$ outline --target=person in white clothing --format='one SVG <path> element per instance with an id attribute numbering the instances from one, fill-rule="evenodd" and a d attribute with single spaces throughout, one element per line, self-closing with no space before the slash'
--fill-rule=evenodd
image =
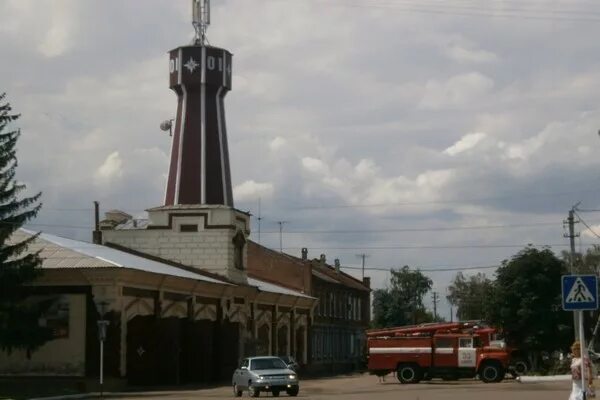
<path id="1" fill-rule="evenodd" d="M 579 341 L 575 341 L 571 347 L 572 354 L 573 356 L 571 364 L 572 389 L 569 400 L 584 400 L 581 376 L 581 370 L 582 360 Z M 593 374 L 590 361 L 588 357 L 583 357 L 583 360 L 585 368 L 585 376 L 587 383 L 586 398 L 595 397 L 593 386 Z"/>

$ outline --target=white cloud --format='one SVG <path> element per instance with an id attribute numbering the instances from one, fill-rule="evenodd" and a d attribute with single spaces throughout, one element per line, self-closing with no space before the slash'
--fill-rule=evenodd
<path id="1" fill-rule="evenodd" d="M 281 149 L 282 147 L 286 145 L 287 141 L 283 138 L 279 136 L 275 138 L 269 143 L 269 148 L 273 151 L 277 151 Z"/>
<path id="2" fill-rule="evenodd" d="M 97 182 L 104 183 L 108 183 L 114 180 L 114 179 L 122 177 L 123 173 L 123 162 L 120 157 L 118 151 L 115 151 L 107 156 L 103 164 L 98 167 L 96 171 L 95 175 Z"/>
<path id="3" fill-rule="evenodd" d="M 36 7 L 36 12 L 43 11 L 46 20 L 49 25 L 46 32 L 40 37 L 41 41 L 38 46 L 38 51 L 46 57 L 52 57 L 61 56 L 73 46 L 77 37 L 77 26 L 78 22 L 77 13 L 78 2 L 73 0 L 58 0 L 52 2 L 51 6 Z"/>
<path id="4" fill-rule="evenodd" d="M 260 196 L 271 215 L 303 223 L 308 231 L 340 226 L 344 229 L 449 226 L 522 223 L 533 220 L 561 221 L 565 210 L 580 199 L 591 207 L 600 206 L 592 188 L 600 187 L 597 177 L 600 143 L 596 134 L 600 117 L 600 59 L 595 38 L 600 36 L 600 24 L 573 24 L 564 22 L 407 13 L 397 8 L 322 7 L 315 2 L 227 0 L 214 3 L 210 40 L 235 53 L 233 90 L 226 97 L 227 126 L 236 204 L 251 210 Z M 19 178 L 44 193 L 45 207 L 82 208 L 97 198 L 105 207 L 139 210 L 161 204 L 171 139 L 157 128 L 160 121 L 174 116 L 177 98 L 167 85 L 167 50 L 188 43 L 192 34 L 186 2 L 144 1 L 144 5 L 114 0 L 98 2 L 34 0 L 0 0 L 0 53 L 7 61 L 0 64 L 0 76 L 8 77 L 4 89 L 16 112 L 20 112 Z M 349 247 L 413 244 L 555 243 L 562 232 L 558 229 L 499 229 L 479 232 L 439 231 L 328 237 L 308 235 L 285 238 L 290 246 Z M 370 251 L 372 265 L 396 265 L 399 259 L 410 265 L 491 265 L 511 256 L 513 249 L 484 248 L 447 251 Z M 320 204 L 350 206 L 306 213 L 297 209 Z M 343 263 L 354 264 L 356 250 L 338 251 Z M 572 0 L 570 7 L 581 10 L 590 9 L 582 0 Z M 529 197 L 530 192 L 570 194 L 562 196 Z M 58 232 L 88 240 L 86 231 Z M 41 211 L 57 225 L 66 225 L 50 212 Z M 79 213 L 60 217 L 78 220 Z"/>
<path id="5" fill-rule="evenodd" d="M 497 56 L 493 53 L 488 51 L 482 50 L 470 49 L 456 45 L 452 45 L 447 47 L 445 52 L 447 56 L 456 61 L 462 63 L 488 63 L 492 62 L 497 61 Z"/>
<path id="6" fill-rule="evenodd" d="M 595 224 L 597 225 L 590 225 L 591 229 L 587 228 L 582 230 L 582 232 L 581 232 L 584 237 L 596 240 L 598 239 L 598 235 L 600 235 L 600 224 Z"/>
<path id="7" fill-rule="evenodd" d="M 443 152 L 451 156 L 454 156 L 465 151 L 469 150 L 473 148 L 486 137 L 486 134 L 481 132 L 477 132 L 475 133 L 471 133 L 464 136 L 458 141 L 451 146 L 445 149 Z"/>
<path id="8" fill-rule="evenodd" d="M 447 81 L 430 80 L 425 84 L 424 93 L 418 106 L 424 109 L 439 109 L 449 107 L 454 107 L 475 106 L 477 101 L 491 90 L 494 86 L 494 81 L 490 78 L 478 72 L 472 72 L 451 77 Z"/>
<path id="9" fill-rule="evenodd" d="M 301 159 L 302 165 L 307 171 L 314 173 L 320 174 L 324 174 L 328 173 L 329 169 L 327 165 L 321 160 L 315 158 L 309 157 L 305 157 Z"/>
<path id="10" fill-rule="evenodd" d="M 261 183 L 253 180 L 249 180 L 237 185 L 233 188 L 234 196 L 234 201 L 250 201 L 260 199 L 267 199 L 273 196 L 274 191 L 274 187 L 272 183 L 267 182 Z"/>
<path id="11" fill-rule="evenodd" d="M 356 176 L 360 179 L 368 179 L 374 177 L 379 172 L 379 168 L 378 168 L 373 160 L 367 159 L 363 159 L 355 166 Z"/>

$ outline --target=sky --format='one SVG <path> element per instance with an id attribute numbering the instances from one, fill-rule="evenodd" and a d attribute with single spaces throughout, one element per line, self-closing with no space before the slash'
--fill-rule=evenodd
<path id="1" fill-rule="evenodd" d="M 391 269 L 407 265 L 429 275 L 440 298 L 438 313 L 447 317 L 450 309 L 444 299 L 448 284 L 461 269 L 466 275 L 482 272 L 493 278 L 495 267 L 528 245 L 548 245 L 558 254 L 569 247 L 563 222 L 570 208 L 579 202 L 578 251 L 598 242 L 600 197 L 599 157 L 600 101 L 600 5 L 590 0 L 485 0 L 213 0 L 209 42 L 233 52 L 233 89 L 225 98 L 235 208 L 253 213 L 251 239 L 278 250 L 282 223 L 282 250 L 297 257 L 305 246 L 311 258 L 324 253 L 331 264 L 337 257 L 346 272 L 361 278 L 361 253 L 374 288 L 387 287 Z M 43 210 L 29 228 L 90 242 L 93 225 L 93 200 L 100 201 L 101 210 L 119 209 L 143 218 L 145 209 L 162 205 L 171 138 L 159 129 L 159 123 L 176 115 L 176 95 L 168 89 L 168 51 L 192 40 L 190 0 L 3 0 L 0 4 L 0 89 L 20 115 L 17 177 L 32 193 L 43 191 Z M 432 306 L 430 293 L 424 303 Z"/>

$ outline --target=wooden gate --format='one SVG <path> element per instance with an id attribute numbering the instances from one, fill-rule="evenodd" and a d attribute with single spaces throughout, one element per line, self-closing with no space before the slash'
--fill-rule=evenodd
<path id="1" fill-rule="evenodd" d="M 186 383 L 207 383 L 213 381 L 213 355 L 214 351 L 213 340 L 213 333 L 215 323 L 209 320 L 201 320 L 197 321 L 186 321 L 184 326 L 182 343 L 184 350 L 182 354 L 182 380 Z"/>
<path id="2" fill-rule="evenodd" d="M 181 319 L 175 318 L 157 319 L 153 316 L 137 316 L 128 322 L 127 329 L 127 376 L 130 384 L 139 385 L 174 384 L 180 383 L 180 360 L 182 352 L 181 341 Z"/>
<path id="3" fill-rule="evenodd" d="M 240 324 L 236 322 L 223 321 L 220 325 L 218 329 L 220 331 L 218 348 L 220 349 L 216 365 L 220 365 L 220 373 L 219 380 L 230 380 L 234 370 L 237 368 L 240 356 L 239 352 Z"/>
<path id="4" fill-rule="evenodd" d="M 127 323 L 127 377 L 130 384 L 137 385 L 145 385 L 152 384 L 156 379 L 156 357 L 155 316 L 136 316 Z"/>

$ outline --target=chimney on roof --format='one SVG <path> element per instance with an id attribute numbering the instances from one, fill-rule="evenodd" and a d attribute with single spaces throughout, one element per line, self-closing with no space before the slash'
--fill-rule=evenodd
<path id="1" fill-rule="evenodd" d="M 304 246 L 301 250 L 302 257 L 301 257 L 303 261 L 307 261 L 308 257 L 308 249 L 305 247 Z"/>
<path id="2" fill-rule="evenodd" d="M 326 256 L 325 254 L 321 254 L 320 257 L 320 263 L 323 265 L 327 264 L 326 263 Z"/>
<path id="3" fill-rule="evenodd" d="M 370 284 L 371 282 L 370 277 L 363 277 L 363 283 L 365 286 L 370 288 Z"/>
<path id="4" fill-rule="evenodd" d="M 98 201 L 94 201 L 94 220 L 95 222 L 93 234 L 93 243 L 96 244 L 102 244 L 102 233 L 100 230 L 99 208 L 99 203 Z"/>
<path id="5" fill-rule="evenodd" d="M 335 269 L 337 273 L 340 273 L 340 261 L 337 257 L 334 261 L 334 263 Z"/>

